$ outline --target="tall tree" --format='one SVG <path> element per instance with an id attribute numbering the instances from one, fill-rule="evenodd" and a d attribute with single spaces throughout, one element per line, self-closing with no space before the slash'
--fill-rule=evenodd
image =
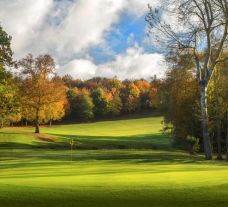
<path id="1" fill-rule="evenodd" d="M 7 70 L 6 71 L 6 67 L 12 66 L 13 63 L 12 58 L 11 41 L 11 37 L 5 32 L 1 26 L 0 27 L 0 111 L 1 127 L 3 126 L 4 120 L 8 118 L 6 117 L 13 116 L 16 112 L 17 114 L 19 109 L 19 105 L 18 98 L 16 88 L 13 82 L 11 73 Z"/>
<path id="2" fill-rule="evenodd" d="M 190 71 L 186 69 L 182 71 L 177 65 L 174 69 L 167 71 L 167 76 L 163 84 L 165 94 L 164 95 L 165 100 L 162 98 L 163 104 L 167 104 L 166 108 L 167 108 L 165 115 L 165 123 L 171 123 L 172 127 L 172 132 L 176 140 L 177 141 L 182 143 L 187 144 L 187 136 L 195 137 L 199 137 L 199 131 L 200 127 L 198 126 L 200 122 L 198 117 L 199 109 L 199 99 L 198 101 L 199 93 L 199 88 L 196 82 L 191 70 Z"/>
<path id="3" fill-rule="evenodd" d="M 89 120 L 93 118 L 94 116 L 93 111 L 94 105 L 92 99 L 88 94 L 85 94 L 81 93 L 83 94 L 78 94 L 75 98 L 74 106 L 76 110 L 76 116 L 82 120 Z"/>
<path id="4" fill-rule="evenodd" d="M 94 114 L 97 116 L 104 116 L 108 114 L 108 100 L 104 90 L 101 88 L 97 88 L 91 95 L 93 99 L 94 107 Z"/>
<path id="5" fill-rule="evenodd" d="M 12 57 L 13 53 L 11 49 L 11 37 L 5 32 L 1 26 L 0 24 L 0 69 L 1 69 L 6 65 L 12 65 Z"/>
<path id="6" fill-rule="evenodd" d="M 140 91 L 136 85 L 132 82 L 130 81 L 126 81 L 125 83 L 125 87 L 121 89 L 121 97 L 123 105 L 123 111 L 126 112 L 134 112 L 140 109 Z"/>
<path id="7" fill-rule="evenodd" d="M 113 95 L 112 93 L 111 99 L 109 101 L 109 110 L 108 110 L 110 115 L 113 116 L 117 116 L 121 113 L 122 107 L 122 103 L 121 99 L 119 95 L 119 93 L 114 93 Z"/>
<path id="8" fill-rule="evenodd" d="M 208 109 L 207 100 L 208 102 L 207 92 L 208 86 L 215 70 L 216 65 L 220 62 L 228 60 L 221 58 L 221 55 L 226 46 L 228 33 L 228 4 L 227 0 L 169 0 L 167 1 L 162 1 L 162 7 L 154 9 L 149 6 L 149 12 L 146 17 L 146 21 L 148 22 L 151 32 L 156 31 L 159 38 L 169 49 L 169 51 L 186 52 L 191 53 L 195 61 L 195 66 L 197 77 L 201 90 L 201 114 L 203 133 L 205 159 L 209 160 L 212 159 L 212 149 L 209 135 L 208 122 Z M 171 19 L 175 16 L 178 23 L 178 29 L 169 22 L 162 19 L 162 11 L 167 12 Z M 203 51 L 205 55 L 201 57 L 203 45 L 205 47 Z"/>
<path id="9" fill-rule="evenodd" d="M 19 113 L 20 107 L 17 92 L 12 86 L 5 84 L 1 84 L 0 82 L 0 119 L 1 123 L 0 127 L 2 128 L 5 120 L 10 119 L 10 117 Z"/>
<path id="10" fill-rule="evenodd" d="M 40 133 L 39 125 L 41 120 L 46 118 L 40 115 L 45 113 L 41 112 L 47 108 L 55 107 L 57 103 L 62 102 L 63 99 L 65 99 L 65 94 L 66 88 L 61 84 L 53 78 L 50 77 L 54 75 L 55 64 L 53 58 L 49 55 L 41 55 L 35 58 L 30 54 L 28 56 L 20 61 L 18 65 L 21 70 L 21 75 L 23 76 L 23 80 L 20 88 L 22 105 L 25 105 L 27 109 L 29 109 L 35 123 L 35 133 Z M 49 115 L 47 112 L 46 114 L 48 117 Z"/>
<path id="11" fill-rule="evenodd" d="M 221 100 L 222 91 L 221 80 L 222 76 L 221 72 L 223 71 L 217 69 L 220 66 L 217 66 L 211 81 L 208 87 L 208 93 L 207 91 L 208 101 L 208 112 L 210 119 L 210 124 L 209 126 L 211 134 L 215 136 L 214 137 L 216 140 L 217 147 L 216 145 L 217 153 L 217 158 L 218 160 L 222 160 L 222 112 L 221 108 L 222 104 L 223 104 Z"/>

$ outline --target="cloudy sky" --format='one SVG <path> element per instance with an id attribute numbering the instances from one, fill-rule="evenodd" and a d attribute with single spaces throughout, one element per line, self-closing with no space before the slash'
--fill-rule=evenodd
<path id="1" fill-rule="evenodd" d="M 12 45 L 15 59 L 19 59 L 30 53 L 35 55 L 47 53 L 51 54 L 55 59 L 57 67 L 57 73 L 61 75 L 69 74 L 76 78 L 87 79 L 96 76 L 112 77 L 116 76 L 121 79 L 148 78 L 154 75 L 162 76 L 165 69 L 164 56 L 150 44 L 146 32 L 146 24 L 144 20 L 147 9 L 147 4 L 157 5 L 160 0 L 34 0 L 0 0 L 0 22 L 3 27 L 12 37 Z"/>

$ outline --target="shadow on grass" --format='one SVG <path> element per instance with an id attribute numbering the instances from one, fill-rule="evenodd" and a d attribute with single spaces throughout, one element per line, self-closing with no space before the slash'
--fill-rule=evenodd
<path id="1" fill-rule="evenodd" d="M 1 166 L 5 168 L 7 166 L 12 164 L 13 167 L 31 166 L 50 165 L 50 163 L 58 164 L 71 163 L 75 163 L 88 160 L 89 162 L 94 160 L 99 161 L 108 161 L 108 163 L 117 163 L 140 164 L 146 164 L 146 163 L 163 165 L 172 164 L 186 164 L 201 163 L 203 160 L 203 156 L 196 155 L 192 155 L 182 152 L 176 151 L 160 151 L 152 150 L 154 151 L 146 150 L 84 150 L 74 150 L 72 158 L 74 162 L 70 162 L 71 158 L 71 154 L 70 150 L 51 151 L 47 151 L 43 149 L 29 150 L 23 149 L 25 150 L 7 150 L 1 151 L 1 156 L 0 161 L 4 161 Z M 3 163 L 7 160 L 12 160 L 12 163 Z"/>
<path id="2" fill-rule="evenodd" d="M 25 149 L 31 148 L 58 149 L 69 149 L 70 144 L 70 140 L 74 140 L 74 144 L 77 149 L 91 150 L 104 149 L 163 149 L 167 150 L 170 149 L 174 149 L 172 142 L 172 138 L 168 136 L 161 134 L 142 134 L 130 136 L 85 136 L 79 135 L 57 134 L 48 134 L 54 137 L 54 141 L 48 141 L 36 139 L 32 137 L 28 137 L 32 141 L 28 143 L 21 143 L 14 140 L 7 142 L 0 142 L 0 149 L 3 148 L 8 149 L 6 148 Z M 11 133 L 13 137 L 20 136 L 20 133 L 13 133 L 1 132 L 1 134 L 6 134 L 10 138 Z M 31 136 L 33 135 L 30 133 Z"/>
<path id="3" fill-rule="evenodd" d="M 193 171 L 199 170 L 200 171 L 209 171 L 208 167 L 203 166 L 211 163 L 212 167 L 219 166 L 227 166 L 227 162 L 214 162 L 216 161 L 206 162 L 203 160 L 203 156 L 197 155 L 191 155 L 182 152 L 160 151 L 141 150 L 137 151 L 131 150 L 95 150 L 85 151 L 81 150 L 73 152 L 73 160 L 71 162 L 70 151 L 65 151 L 27 150 L 19 150 L 11 152 L 10 162 L 0 160 L 1 169 L 8 170 L 13 169 L 14 174 L 8 175 L 1 174 L 0 178 L 26 178 L 27 174 L 37 177 L 68 176 L 107 174 L 130 173 L 137 173 L 137 171 L 141 173 L 159 173 L 172 172 Z M 6 158 L 9 156 L 9 151 L 1 154 Z M 176 167 L 184 164 L 185 167 Z M 216 168 L 217 171 L 224 168 Z M 193 163 L 195 167 L 191 167 Z M 17 168 L 20 171 L 16 171 Z"/>
<path id="4" fill-rule="evenodd" d="M 104 149 L 174 149 L 173 145 L 172 144 L 172 138 L 168 136 L 166 136 L 162 134 L 142 134 L 130 136 L 87 136 L 77 135 L 57 134 L 50 134 L 56 137 L 62 138 L 66 143 L 68 139 L 69 140 L 72 139 L 75 141 L 75 145 L 77 149 L 85 149 L 89 150 Z"/>
<path id="5" fill-rule="evenodd" d="M 161 165 L 180 164 L 192 164 L 201 163 L 203 160 L 203 156 L 196 155 L 192 155 L 176 150 L 172 145 L 172 139 L 168 136 L 161 134 L 148 134 L 129 136 L 88 136 L 74 135 L 48 134 L 57 138 L 55 142 L 35 140 L 30 143 L 18 143 L 12 142 L 4 143 L 0 143 L 0 163 L 2 169 L 28 167 L 48 167 L 52 165 L 56 166 L 73 164 L 77 164 L 83 161 L 93 161 L 93 160 L 101 162 L 106 161 L 110 164 L 124 163 L 136 165 L 147 164 L 157 164 Z M 73 157 L 72 155 L 73 162 L 71 162 L 70 141 L 72 138 L 75 142 L 73 149 Z M 216 164 L 224 164 L 223 162 Z M 166 150 L 164 151 L 158 151 L 160 150 Z"/>

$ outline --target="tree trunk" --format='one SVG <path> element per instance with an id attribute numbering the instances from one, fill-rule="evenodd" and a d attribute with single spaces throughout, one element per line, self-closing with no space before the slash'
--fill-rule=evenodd
<path id="1" fill-rule="evenodd" d="M 52 125 L 52 120 L 50 119 L 49 123 L 49 127 L 53 126 Z"/>
<path id="2" fill-rule="evenodd" d="M 227 121 L 226 119 L 227 124 L 227 128 L 226 137 L 226 149 L 227 151 L 226 158 L 228 162 L 228 111 L 226 112 L 227 114 Z"/>
<path id="3" fill-rule="evenodd" d="M 221 160 L 223 159 L 222 157 L 222 153 L 221 138 L 221 122 L 219 118 L 215 118 L 217 119 L 216 122 L 217 134 L 216 132 L 217 144 L 217 160 Z"/>
<path id="4" fill-rule="evenodd" d="M 36 113 L 35 126 L 35 133 L 40 133 L 39 124 L 39 109 L 37 109 Z"/>
<path id="5" fill-rule="evenodd" d="M 1 122 L 0 128 L 3 128 L 4 126 L 4 122 L 2 117 Z"/>
<path id="6" fill-rule="evenodd" d="M 39 125 L 39 121 L 37 119 L 35 122 L 35 133 L 40 133 Z"/>
<path id="7" fill-rule="evenodd" d="M 27 127 L 28 126 L 27 119 L 25 122 L 25 126 Z"/>
<path id="8" fill-rule="evenodd" d="M 209 135 L 208 119 L 207 104 L 207 89 L 206 84 L 202 84 L 201 87 L 201 117 L 202 121 L 203 135 L 204 151 L 205 155 L 205 159 L 207 160 L 211 160 L 212 158 L 212 152 L 210 140 Z"/>
<path id="9" fill-rule="evenodd" d="M 217 74 L 214 78 L 214 82 L 215 88 L 214 88 L 215 104 L 215 110 L 216 116 L 215 114 L 216 122 L 216 133 L 217 149 L 217 160 L 222 160 L 222 154 L 221 137 L 221 121 L 220 116 L 219 105 L 218 98 L 219 100 L 218 87 L 218 78 L 219 78 Z"/>
<path id="10" fill-rule="evenodd" d="M 71 144 L 71 162 L 73 159 L 72 160 L 73 155 L 73 144 Z"/>

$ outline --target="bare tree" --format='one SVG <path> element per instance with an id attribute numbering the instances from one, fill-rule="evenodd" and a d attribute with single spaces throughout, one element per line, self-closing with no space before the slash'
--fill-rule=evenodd
<path id="1" fill-rule="evenodd" d="M 197 78 L 201 89 L 201 113 L 205 159 L 209 160 L 212 159 L 212 150 L 208 127 L 207 95 L 207 89 L 218 63 L 226 61 L 228 58 L 222 58 L 221 55 L 224 50 L 227 46 L 228 26 L 228 0 L 168 0 L 164 1 L 161 1 L 161 6 L 155 9 L 149 6 L 149 11 L 146 17 L 149 27 L 149 32 L 156 35 L 159 41 L 163 43 L 170 51 L 187 52 L 194 58 Z M 175 16 L 177 25 L 176 27 L 173 26 L 173 22 L 168 21 Z M 169 18 L 163 18 L 165 13 Z"/>

